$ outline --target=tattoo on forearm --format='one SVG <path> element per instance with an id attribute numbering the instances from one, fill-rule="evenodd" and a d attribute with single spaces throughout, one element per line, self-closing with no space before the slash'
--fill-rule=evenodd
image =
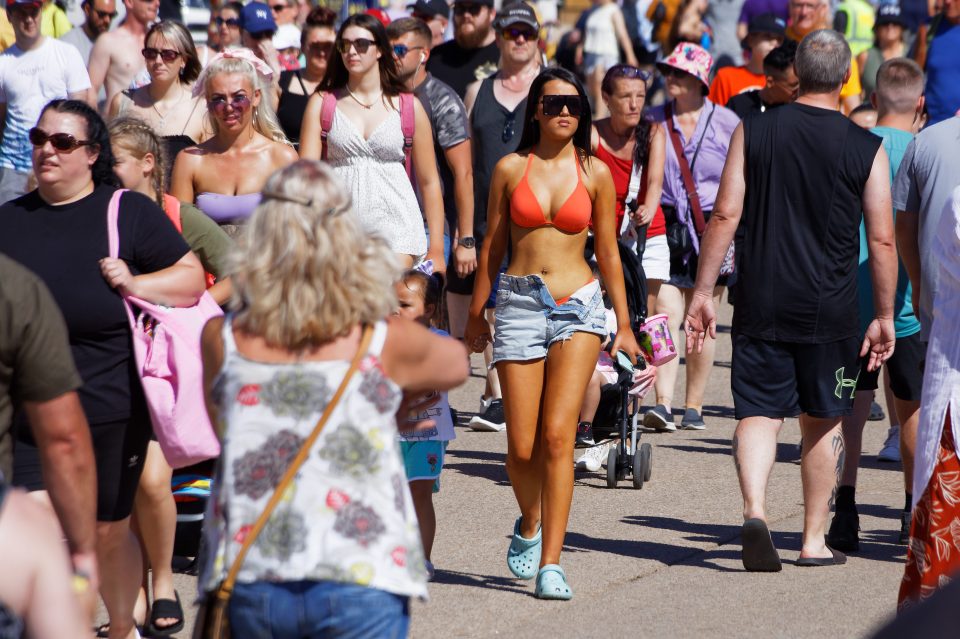
<path id="1" fill-rule="evenodd" d="M 732 439 L 732 454 L 735 468 L 738 473 L 740 472 L 740 463 L 738 458 L 739 446 L 739 437 L 735 434 Z"/>
<path id="2" fill-rule="evenodd" d="M 832 440 L 832 450 L 836 460 L 835 470 L 836 480 L 831 496 L 828 502 L 828 509 L 834 507 L 838 489 L 841 481 L 845 459 L 845 447 L 842 433 L 837 433 Z"/>

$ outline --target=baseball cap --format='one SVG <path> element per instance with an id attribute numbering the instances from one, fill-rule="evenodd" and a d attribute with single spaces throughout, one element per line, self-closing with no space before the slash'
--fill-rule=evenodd
<path id="1" fill-rule="evenodd" d="M 449 6 L 445 0 L 418 0 L 413 4 L 407 5 L 407 9 L 413 13 L 429 17 L 439 16 L 449 18 L 450 10 Z"/>
<path id="2" fill-rule="evenodd" d="M 528 4 L 524 2 L 516 2 L 504 8 L 498 13 L 493 26 L 499 31 L 515 24 L 524 24 L 532 27 L 535 31 L 539 32 L 540 26 L 537 16 L 533 8 Z"/>
<path id="3" fill-rule="evenodd" d="M 277 25 L 272 15 L 271 9 L 267 4 L 260 2 L 251 2 L 242 8 L 240 15 L 240 25 L 242 29 L 250 33 L 277 32 Z"/>
<path id="4" fill-rule="evenodd" d="M 272 40 L 274 48 L 280 51 L 292 48 L 299 48 L 301 45 L 301 32 L 297 27 L 291 24 L 285 24 L 279 26 Z"/>
<path id="5" fill-rule="evenodd" d="M 494 0 L 454 0 L 454 4 L 468 3 L 471 4 L 481 5 L 489 7 L 494 7 Z"/>
<path id="6" fill-rule="evenodd" d="M 897 24 L 905 28 L 907 27 L 906 21 L 902 16 L 901 9 L 898 4 L 884 4 L 878 8 L 874 27 L 889 24 Z"/>
<path id="7" fill-rule="evenodd" d="M 780 17 L 772 13 L 766 13 L 753 17 L 748 24 L 748 36 L 741 41 L 741 46 L 745 49 L 749 48 L 747 44 L 750 35 L 757 34 L 768 34 L 780 37 L 781 39 L 785 37 L 786 25 L 785 21 Z"/>
<path id="8" fill-rule="evenodd" d="M 42 6 L 42 0 L 6 0 L 6 6 L 8 9 L 14 6 L 19 5 L 34 5 L 39 7 Z"/>

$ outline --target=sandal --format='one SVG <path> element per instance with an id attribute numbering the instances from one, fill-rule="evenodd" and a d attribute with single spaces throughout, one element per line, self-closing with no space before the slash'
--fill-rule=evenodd
<path id="1" fill-rule="evenodd" d="M 518 578 L 526 580 L 534 578 L 537 574 L 537 567 L 541 559 L 542 539 L 540 527 L 532 539 L 526 539 L 520 535 L 521 516 L 516 519 L 513 536 L 507 554 L 507 565 L 511 572 Z"/>
<path id="2" fill-rule="evenodd" d="M 826 547 L 831 553 L 831 557 L 802 557 L 797 560 L 796 565 L 800 567 L 816 567 L 842 565 L 846 563 L 846 555 L 828 545 Z"/>
<path id="3" fill-rule="evenodd" d="M 782 564 L 772 540 L 768 527 L 764 521 L 754 518 L 746 521 L 742 527 L 742 562 L 746 571 L 757 572 L 779 572 L 782 568 Z"/>
<path id="4" fill-rule="evenodd" d="M 565 574 L 562 568 L 556 564 L 551 564 L 543 567 L 539 570 L 536 583 L 535 596 L 540 599 L 559 600 L 570 600 L 573 596 L 573 592 L 566 580 Z"/>
<path id="5" fill-rule="evenodd" d="M 147 635 L 151 637 L 166 637 L 175 634 L 184 628 L 184 615 L 179 596 L 179 594 L 175 589 L 175 600 L 165 599 L 155 599 L 152 604 L 150 616 L 149 620 L 146 626 Z M 174 618 L 179 620 L 169 626 L 157 626 L 157 619 Z"/>

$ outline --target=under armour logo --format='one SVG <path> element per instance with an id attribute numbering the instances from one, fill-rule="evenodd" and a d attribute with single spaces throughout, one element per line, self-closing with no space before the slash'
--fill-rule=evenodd
<path id="1" fill-rule="evenodd" d="M 850 399 L 854 398 L 857 383 L 859 375 L 859 370 L 857 377 L 853 379 L 848 379 L 844 377 L 845 367 L 840 367 L 835 373 L 837 384 L 835 391 L 835 395 L 837 398 L 842 399 L 842 393 L 843 389 L 847 388 L 851 389 L 850 394 Z"/>
<path id="2" fill-rule="evenodd" d="M 128 462 L 128 468 L 132 468 L 136 466 L 139 460 L 139 455 L 135 455 L 131 456 Z"/>

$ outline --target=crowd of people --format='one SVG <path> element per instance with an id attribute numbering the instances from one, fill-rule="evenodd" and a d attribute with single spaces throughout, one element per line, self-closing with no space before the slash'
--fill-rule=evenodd
<path id="1" fill-rule="evenodd" d="M 203 44 L 158 0 L 82 0 L 79 25 L 53 0 L 8 0 L 0 30 L 0 398 L 0 564 L 40 585 L 28 593 L 0 575 L 0 636 L 86 637 L 99 595 L 110 619 L 94 632 L 110 639 L 172 635 L 184 629 L 185 612 L 171 572 L 177 518 L 164 430 L 157 424 L 156 401 L 187 402 L 178 392 L 161 400 L 145 379 L 202 370 L 202 400 L 221 445 L 198 558 L 207 636 L 217 636 L 215 609 L 222 604 L 235 636 L 405 636 L 411 599 L 426 595 L 438 522 L 432 501 L 458 420 L 445 395 L 469 376 L 469 351 L 483 355 L 486 387 L 466 428 L 506 433 L 505 464 L 519 510 L 506 555 L 507 569 L 543 599 L 569 600 L 575 588 L 560 564 L 577 467 L 596 473 L 617 437 L 596 417 L 604 383 L 634 365 L 634 388 L 655 389 L 642 426 L 661 432 L 709 429 L 703 400 L 713 377 L 718 305 L 733 303 L 731 392 L 737 421 L 731 453 L 743 496 L 742 560 L 746 571 L 779 571 L 783 565 L 766 523 L 766 488 L 784 418 L 800 417 L 804 526 L 798 566 L 838 566 L 860 548 L 856 487 L 864 427 L 882 389 L 892 426 L 880 459 L 902 462 L 904 487 L 899 540 L 908 550 L 898 605 L 905 609 L 933 596 L 960 567 L 960 532 L 960 501 L 955 496 L 960 307 L 960 56 L 960 1 L 772 0 L 738 2 L 597 0 L 565 30 L 551 1 L 421 0 L 414 2 L 216 2 Z M 217 305 L 165 373 L 146 369 L 137 336 L 159 343 L 164 321 L 136 308 L 197 309 L 208 298 Z M 686 358 L 660 362 L 642 348 L 641 321 L 656 314 L 686 347 Z M 642 266 L 642 286 L 631 286 L 623 251 Z M 674 400 L 680 365 L 687 367 L 682 409 Z"/>

